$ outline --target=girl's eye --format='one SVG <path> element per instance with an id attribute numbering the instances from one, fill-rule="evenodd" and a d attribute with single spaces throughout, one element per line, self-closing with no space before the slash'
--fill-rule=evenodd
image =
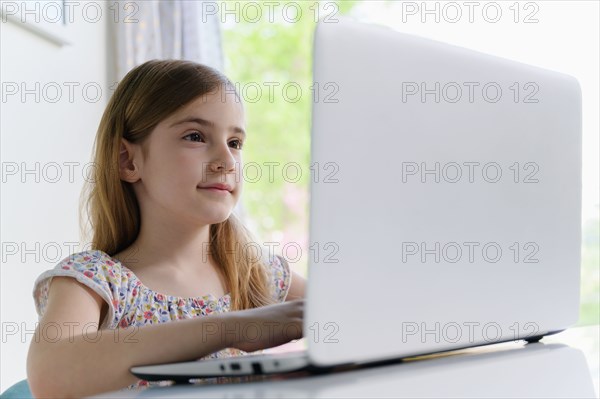
<path id="1" fill-rule="evenodd" d="M 198 132 L 194 132 L 187 135 L 182 138 L 186 139 L 189 137 L 194 137 L 195 139 L 199 138 L 203 140 L 204 140 L 204 138 L 202 134 Z M 237 143 L 233 145 L 235 149 L 241 150 L 243 146 L 243 142 L 241 140 L 237 139 L 230 142 L 231 143 Z M 192 141 L 197 141 L 195 140 L 191 140 Z M 190 141 L 190 140 L 186 140 L 186 141 Z"/>
<path id="2" fill-rule="evenodd" d="M 237 143 L 235 148 L 239 150 L 241 150 L 243 148 L 243 144 L 241 140 L 237 140 L 237 139 L 230 142 L 231 143 Z"/>
<path id="3" fill-rule="evenodd" d="M 187 134 L 189 135 L 184 136 L 184 139 L 188 138 L 186 137 L 191 137 L 193 136 L 199 138 L 201 138 L 203 141 L 204 139 L 200 133 L 194 132 L 196 133 Z M 196 140 L 191 140 L 194 141 Z"/>

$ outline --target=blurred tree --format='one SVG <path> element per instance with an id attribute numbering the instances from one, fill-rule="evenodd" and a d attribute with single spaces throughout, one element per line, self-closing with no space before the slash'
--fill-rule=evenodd
<path id="1" fill-rule="evenodd" d="M 600 252 L 599 248 L 600 232 L 600 222 L 598 218 L 593 218 L 588 220 L 584 223 L 582 235 L 582 259 L 581 282 L 581 293 L 580 316 L 578 325 L 591 325 L 600 323 Z"/>

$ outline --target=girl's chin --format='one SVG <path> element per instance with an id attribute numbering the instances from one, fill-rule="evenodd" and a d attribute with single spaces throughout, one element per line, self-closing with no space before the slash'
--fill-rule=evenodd
<path id="1" fill-rule="evenodd" d="M 229 209 L 231 210 L 220 212 L 212 212 L 208 214 L 203 215 L 202 220 L 207 221 L 209 221 L 205 224 L 216 224 L 221 223 L 228 219 L 231 214 L 233 210 L 234 209 Z"/>

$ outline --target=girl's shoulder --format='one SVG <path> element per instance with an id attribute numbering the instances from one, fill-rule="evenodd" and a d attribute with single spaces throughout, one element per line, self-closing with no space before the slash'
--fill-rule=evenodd
<path id="1" fill-rule="evenodd" d="M 292 272 L 288 261 L 283 256 L 274 254 L 267 257 L 267 263 L 269 264 L 271 276 L 273 281 L 273 296 L 277 302 L 283 302 L 286 298 L 291 284 Z"/>
<path id="2" fill-rule="evenodd" d="M 38 280 L 42 279 L 48 276 L 59 275 L 71 276 L 75 277 L 82 276 L 98 282 L 104 282 L 114 284 L 121 284 L 124 278 L 127 278 L 127 274 L 122 272 L 122 265 L 105 252 L 98 250 L 87 250 L 74 253 L 63 259 L 51 269 L 41 274 L 38 278 Z"/>
<path id="3" fill-rule="evenodd" d="M 121 267 L 120 263 L 114 259 L 104 251 L 92 249 L 74 253 L 63 259 L 54 268 L 70 269 L 68 268 L 77 269 L 83 268 L 90 269 L 99 267 L 106 270 L 118 268 L 119 270 Z"/>
<path id="4" fill-rule="evenodd" d="M 106 253 L 100 250 L 86 250 L 71 254 L 59 262 L 52 268 L 41 273 L 34 282 L 33 293 L 34 303 L 39 317 L 43 316 L 47 303 L 50 283 L 53 277 L 70 277 L 90 288 L 107 302 L 109 309 L 109 316 L 106 320 L 107 328 L 123 310 L 122 301 L 124 294 L 128 291 L 129 281 L 129 274 L 122 271 L 121 264 Z"/>

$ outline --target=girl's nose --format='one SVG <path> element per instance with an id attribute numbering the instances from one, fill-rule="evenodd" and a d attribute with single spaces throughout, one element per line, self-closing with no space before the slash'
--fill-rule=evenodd
<path id="1" fill-rule="evenodd" d="M 224 150 L 220 145 L 218 152 L 215 156 L 213 160 L 209 164 L 209 169 L 214 172 L 219 171 L 231 171 L 235 170 L 236 165 L 237 161 L 231 152 L 230 147 L 226 145 Z"/>

